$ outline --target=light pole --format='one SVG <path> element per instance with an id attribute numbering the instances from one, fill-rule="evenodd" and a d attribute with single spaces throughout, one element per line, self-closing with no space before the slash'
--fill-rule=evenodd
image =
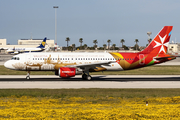
<path id="1" fill-rule="evenodd" d="M 55 7 L 55 44 L 57 48 L 57 21 L 56 12 L 56 8 L 58 8 L 58 6 L 53 6 L 54 9 Z"/>
<path id="2" fill-rule="evenodd" d="M 147 32 L 148 38 L 148 43 L 149 41 L 148 45 L 151 41 L 150 34 L 151 36 L 152 32 Z"/>

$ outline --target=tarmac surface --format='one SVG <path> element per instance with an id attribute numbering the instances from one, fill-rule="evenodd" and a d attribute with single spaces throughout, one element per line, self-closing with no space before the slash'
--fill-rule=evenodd
<path id="1" fill-rule="evenodd" d="M 41 89 L 67 89 L 74 88 L 72 89 L 87 88 L 180 88 L 180 75 L 95 75 L 91 76 L 93 77 L 91 81 L 84 80 L 83 81 L 79 75 L 75 77 L 66 79 L 55 76 L 49 75 L 51 76 L 34 75 L 30 75 L 31 79 L 30 80 L 26 80 L 24 75 L 12 75 L 10 76 L 6 75 L 1 75 L 0 78 L 0 89 L 32 89 L 36 88 Z"/>

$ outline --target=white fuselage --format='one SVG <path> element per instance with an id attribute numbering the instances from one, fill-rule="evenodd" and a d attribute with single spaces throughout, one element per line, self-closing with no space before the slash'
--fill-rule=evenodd
<path id="1" fill-rule="evenodd" d="M 63 67 L 75 65 L 93 64 L 97 63 L 110 62 L 108 61 L 114 62 L 107 65 L 100 65 L 100 67 L 104 68 L 107 70 L 123 70 L 121 66 L 117 63 L 114 61 L 116 61 L 112 55 L 108 53 L 88 53 L 84 52 L 80 53 L 69 52 L 65 53 L 47 52 L 40 52 L 38 53 L 25 53 L 17 55 L 16 55 L 10 60 L 5 63 L 4 66 L 10 69 L 21 70 L 31 71 L 36 70 L 40 70 L 51 71 L 58 70 L 55 68 L 59 67 Z"/>
<path id="2" fill-rule="evenodd" d="M 44 50 L 45 49 L 39 48 L 10 48 L 6 51 L 9 53 L 13 53 L 12 54 L 18 53 L 31 52 L 40 52 Z"/>

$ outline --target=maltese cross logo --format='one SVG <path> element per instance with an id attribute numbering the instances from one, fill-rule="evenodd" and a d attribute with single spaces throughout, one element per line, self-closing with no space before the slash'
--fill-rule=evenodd
<path id="1" fill-rule="evenodd" d="M 167 48 L 169 43 L 168 42 L 164 43 L 166 36 L 166 34 L 163 38 L 159 35 L 158 35 L 160 39 L 161 42 L 153 41 L 157 44 L 152 48 L 155 48 L 161 46 L 160 51 L 159 49 L 159 54 L 162 50 L 165 54 L 166 53 L 165 48 Z"/>

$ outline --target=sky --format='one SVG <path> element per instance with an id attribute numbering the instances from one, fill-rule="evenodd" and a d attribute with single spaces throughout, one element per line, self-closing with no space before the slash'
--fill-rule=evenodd
<path id="1" fill-rule="evenodd" d="M 151 38 L 154 38 L 158 32 L 162 29 L 163 26 L 173 26 L 173 29 L 170 42 L 171 41 L 180 43 L 180 23 L 180 17 L 179 13 L 180 9 L 180 1 L 178 0 L 112 0 L 0 0 L 0 39 L 7 38 L 7 43 L 13 44 L 17 44 L 17 39 L 43 39 L 45 36 L 49 39 L 55 39 L 55 10 L 52 6 L 56 6 L 60 7 L 56 9 L 57 21 L 57 44 L 60 46 L 66 46 L 67 42 L 65 40 L 68 36 L 70 39 L 69 45 L 73 44 L 80 45 L 79 38 L 83 38 L 83 44 L 87 44 L 89 46 L 94 46 L 93 39 L 98 41 L 98 46 L 103 46 L 103 44 L 107 44 L 108 39 L 112 40 L 111 45 L 115 43 L 117 47 L 121 45 L 120 40 L 124 38 L 125 42 L 124 45 L 129 46 L 135 46 L 135 39 L 139 39 L 139 46 L 146 46 L 148 38 L 147 33 L 148 31 L 152 32 Z"/>

